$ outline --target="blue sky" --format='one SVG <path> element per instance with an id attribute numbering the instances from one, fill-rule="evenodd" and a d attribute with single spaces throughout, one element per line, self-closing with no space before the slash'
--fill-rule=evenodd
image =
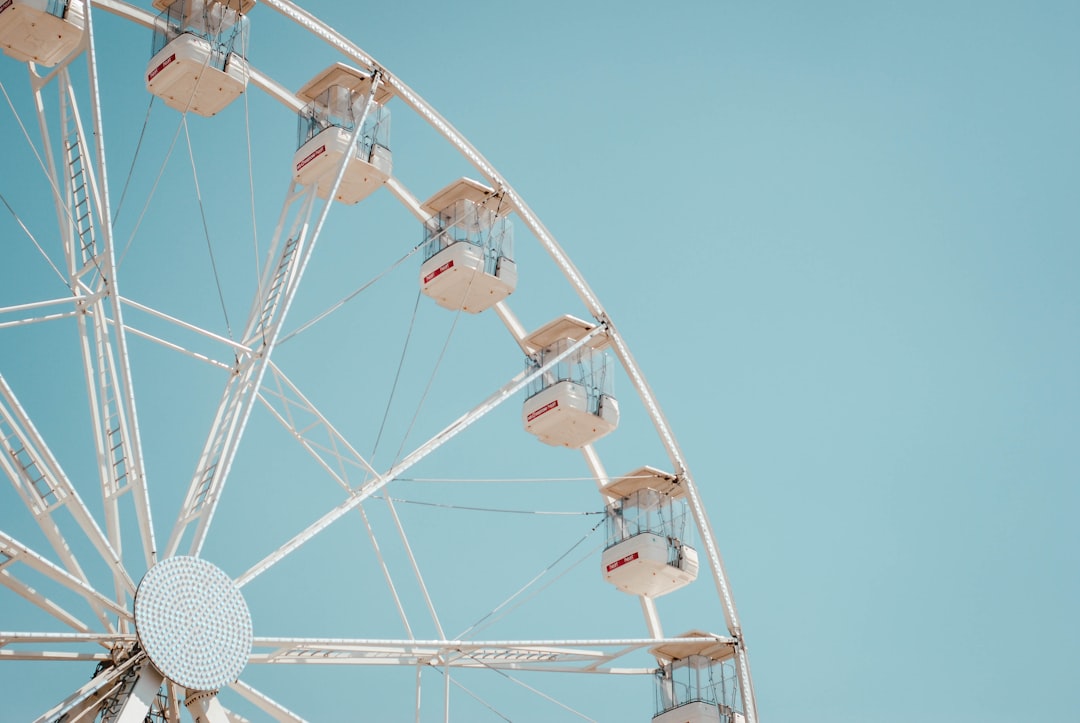
<path id="1" fill-rule="evenodd" d="M 749 645 L 763 721 L 980 721 L 1076 719 L 1069 697 L 1077 648 L 1080 389 L 1080 139 L 1079 9 L 1072 3 L 728 3 L 540 5 L 402 3 L 350 8 L 325 2 L 306 4 L 418 91 L 475 144 L 527 200 L 582 270 L 628 341 L 677 432 L 717 530 Z M 415 269 L 407 264 L 378 293 L 280 348 L 280 363 L 368 450 L 379 423 L 415 300 Z M 309 557 L 291 559 L 249 588 L 257 635 L 401 636 L 369 567 L 369 547 L 356 520 L 332 529 Z M 502 516 L 439 516 L 403 508 L 450 628 L 465 627 L 517 571 L 511 549 L 541 550 L 530 572 L 583 536 L 598 517 L 541 523 Z M 301 455 L 275 456 L 289 441 L 262 408 L 255 410 L 251 445 L 239 459 L 206 554 L 235 576 L 341 497 Z M 223 326 L 182 138 L 120 272 L 123 292 L 219 331 Z M 213 372 L 143 344 L 133 354 L 161 538 L 193 467 L 221 383 Z M 190 123 L 233 326 L 244 316 L 254 274 L 242 103 L 214 118 Z M 419 226 L 382 191 L 357 207 L 334 212 L 290 321 L 307 319 L 387 266 L 421 239 Z M 22 330 L 0 342 L 0 366 L 70 469 L 85 470 L 89 442 L 70 410 L 84 416 L 72 328 L 56 335 Z M 521 368 L 521 358 L 493 317 L 461 319 L 453 346 L 411 439 L 415 443 Z M 123 184 L 149 101 L 138 77 L 149 55 L 149 33 L 98 13 L 113 189 Z M 414 701 L 382 671 L 298 671 L 252 671 L 252 681 L 314 721 L 341 715 L 343 692 L 357 691 L 375 720 L 405 720 Z M 422 471 L 465 467 L 480 476 L 571 477 L 587 473 L 578 456 L 503 435 L 519 413 L 515 403 Z M 550 622 L 567 638 L 641 629 L 634 603 L 603 587 L 590 560 L 551 590 Z M 296 124 L 284 110 L 250 93 L 260 244 L 265 248 L 287 180 Z M 587 482 L 529 486 L 403 485 L 401 497 L 565 510 L 600 509 Z M 296 36 L 268 7 L 252 11 L 252 63 L 294 90 L 336 57 Z M 395 169 L 421 199 L 467 170 L 399 104 L 392 104 Z M 393 458 L 453 316 L 422 304 L 405 386 L 377 460 Z M 511 303 L 530 329 L 558 314 L 584 312 L 518 225 L 522 286 Z M 63 288 L 6 214 L 0 305 L 61 295 Z M 0 680 L 5 720 L 32 717 L 92 672 L 68 663 L 47 676 L 26 667 Z M 155 103 L 117 231 L 126 243 L 171 139 L 179 116 Z M 17 148 L 3 156 L 0 193 L 45 235 L 51 206 L 18 172 L 31 163 L 9 109 L 3 107 L 0 128 Z M 592 679 L 555 686 L 596 720 L 647 720 L 652 713 L 648 679 L 617 683 L 611 707 L 596 707 Z M 623 429 L 599 445 L 613 475 L 661 460 L 640 413 L 628 399 Z M 661 604 L 668 632 L 723 627 L 714 592 L 704 580 Z M 517 720 L 559 720 L 561 715 L 513 686 L 490 693 Z M 0 57 L 0 78 L 29 121 L 22 67 Z M 34 534 L 6 489 L 0 521 L 30 540 Z M 507 637 L 522 637 L 534 619 L 525 615 L 505 627 Z M 441 720 L 439 681 L 424 714 Z M 321 675 L 333 693 L 302 694 Z"/>

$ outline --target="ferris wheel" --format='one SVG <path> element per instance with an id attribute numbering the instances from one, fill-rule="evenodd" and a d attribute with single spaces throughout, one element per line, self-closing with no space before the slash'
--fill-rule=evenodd
<path id="1" fill-rule="evenodd" d="M 623 336 L 566 252 L 506 179 L 425 99 L 347 38 L 290 0 L 155 0 L 153 10 L 116 0 L 7 0 L 0 5 L 5 148 L 2 233 L 9 253 L 0 277 L 0 465 L 9 480 L 0 507 L 0 717 L 46 721 L 313 720 L 635 720 L 752 723 L 758 720 L 745 641 L 712 527 L 674 434 Z M 261 23 L 276 42 L 260 49 L 249 36 Z"/>

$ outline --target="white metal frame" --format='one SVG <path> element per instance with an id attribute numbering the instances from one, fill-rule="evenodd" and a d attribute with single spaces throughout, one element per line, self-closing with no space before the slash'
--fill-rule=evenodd
<path id="1" fill-rule="evenodd" d="M 285 198 L 261 284 L 240 340 L 236 342 L 121 296 L 117 281 L 91 7 L 83 45 L 58 68 L 44 75 L 31 72 L 46 168 L 53 191 L 72 297 L 27 303 L 0 309 L 0 329 L 73 317 L 77 320 L 103 498 L 103 530 L 6 382 L 0 376 L 0 465 L 56 553 L 59 565 L 0 531 L 0 583 L 71 629 L 70 633 L 0 632 L 0 660 L 120 661 L 43 715 L 43 721 L 67 713 L 75 720 L 93 717 L 93 701 L 120 688 L 123 676 L 153 668 L 136 648 L 131 607 L 136 582 L 123 563 L 121 500 L 129 496 L 146 567 L 159 560 L 127 349 L 127 334 L 138 335 L 231 372 L 184 502 L 161 556 L 200 554 L 255 401 L 260 401 L 344 491 L 345 499 L 242 574 L 236 582 L 242 588 L 354 509 L 360 512 L 378 554 L 378 545 L 362 504 L 421 460 L 517 393 L 535 378 L 596 336 L 606 335 L 658 434 L 688 500 L 721 603 L 728 636 L 701 639 L 730 645 L 735 654 L 747 722 L 756 723 L 757 713 L 745 642 L 716 539 L 694 480 L 662 410 L 622 336 L 576 267 L 522 198 L 466 139 L 408 86 L 346 38 L 289 0 L 262 0 L 264 4 L 331 46 L 375 77 L 362 112 L 366 117 L 381 82 L 440 134 L 502 195 L 556 264 L 597 323 L 590 333 L 540 368 L 516 376 L 381 474 L 271 360 L 284 320 L 333 203 L 318 201 L 313 188 L 293 184 Z M 437 666 L 446 670 L 446 700 L 449 705 L 450 667 L 643 675 L 653 669 L 616 666 L 626 655 L 675 640 L 665 636 L 654 600 L 640 598 L 649 639 L 519 641 L 256 638 L 250 663 L 268 664 Z M 112 596 L 94 590 L 53 517 L 61 508 L 69 513 L 113 574 Z M 124 308 L 149 315 L 221 343 L 233 361 L 216 360 L 126 323 Z M 97 633 L 78 616 L 34 589 L 17 575 L 23 566 L 84 599 L 104 632 Z M 278 721 L 302 719 L 240 680 L 232 689 Z M 272 79 L 251 68 L 251 83 L 295 112 L 303 102 Z M 151 28 L 154 15 L 117 0 L 95 0 L 92 6 Z M 428 219 L 419 202 L 398 178 L 389 179 L 387 189 L 422 223 Z M 504 300 L 494 310 L 517 345 L 525 352 L 525 329 Z M 44 91 L 54 86 L 59 94 L 61 132 L 57 144 L 45 111 Z M 192 712 L 215 721 L 232 717 L 216 701 L 194 697 Z M 596 450 L 589 445 L 581 451 L 600 488 L 610 479 Z M 154 670 L 123 694 L 130 703 L 162 685 Z M 440 636 L 443 628 L 411 552 L 410 561 Z M 81 57 L 87 62 L 87 87 L 76 87 L 68 68 Z M 168 720 L 178 720 L 179 692 L 169 683 Z M 148 704 L 129 704 L 119 719 L 141 720 Z M 329 196 L 332 200 L 346 170 L 343 161 Z M 391 572 L 379 555 L 388 584 L 394 588 Z M 399 613 L 411 633 L 408 618 L 399 602 Z M 86 646 L 86 652 L 70 652 L 72 645 Z M 88 106 L 91 132 L 83 125 Z"/>

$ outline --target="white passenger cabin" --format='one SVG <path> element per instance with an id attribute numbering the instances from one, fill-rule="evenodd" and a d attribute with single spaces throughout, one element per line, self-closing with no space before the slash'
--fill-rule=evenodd
<path id="1" fill-rule="evenodd" d="M 245 55 L 247 39 L 247 14 L 255 4 L 255 0 L 154 0 L 153 6 L 161 12 L 156 20 L 152 57 L 146 69 L 146 88 L 172 108 L 181 112 L 192 112 L 207 117 L 215 115 L 245 91 L 249 74 Z"/>
<path id="2" fill-rule="evenodd" d="M 317 184 L 318 197 L 328 198 L 344 156 L 352 151 L 344 176 L 334 199 L 347 204 L 356 204 L 382 186 L 392 173 L 392 157 L 389 147 L 390 113 L 383 105 L 393 97 L 393 90 L 383 84 L 377 86 L 373 102 L 364 118 L 364 109 L 369 97 L 373 80 L 371 75 L 337 62 L 308 82 L 296 95 L 308 104 L 300 111 L 298 131 L 298 148 L 293 159 L 293 177 L 296 182 L 305 185 Z M 349 147 L 356 127 L 362 121 L 363 125 L 354 150 Z"/>
<path id="3" fill-rule="evenodd" d="M 614 373 L 612 359 L 604 350 L 609 343 L 606 334 L 599 334 L 528 385 L 522 416 L 525 429 L 539 438 L 544 444 L 577 448 L 590 444 L 614 430 L 618 426 L 619 414 L 618 402 L 612 394 Z M 594 324 L 566 315 L 545 325 L 528 336 L 524 341 L 530 355 L 528 364 L 533 370 L 560 355 L 594 328 Z"/>
<path id="4" fill-rule="evenodd" d="M 604 486 L 602 493 L 612 501 L 606 508 L 607 546 L 602 556 L 602 568 L 605 580 L 627 593 L 655 598 L 685 586 L 696 579 L 699 567 L 697 551 L 684 542 L 688 533 L 690 518 L 683 488 L 676 477 L 651 467 L 644 467 Z"/>
<path id="5" fill-rule="evenodd" d="M 649 651 L 661 662 L 661 671 L 656 683 L 656 712 L 651 723 L 745 723 L 734 664 L 735 649 L 731 643 L 714 640 L 701 642 L 671 643 L 658 646 Z M 690 638 L 717 637 L 702 631 L 692 631 L 680 636 Z"/>
<path id="6" fill-rule="evenodd" d="M 432 216 L 425 226 L 424 260 L 420 272 L 421 290 L 444 308 L 478 313 L 503 300 L 513 292 L 517 283 L 517 271 L 513 256 L 512 225 L 507 217 L 512 209 L 507 201 L 488 186 L 467 178 L 461 178 L 436 193 L 421 208 Z"/>
<path id="7" fill-rule="evenodd" d="M 0 0 L 0 48 L 8 55 L 22 62 L 32 62 L 47 66 L 54 66 L 73 52 L 82 40 L 86 24 L 85 0 Z"/>

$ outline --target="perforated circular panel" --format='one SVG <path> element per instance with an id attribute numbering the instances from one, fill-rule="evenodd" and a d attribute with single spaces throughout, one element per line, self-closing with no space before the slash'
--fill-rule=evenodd
<path id="1" fill-rule="evenodd" d="M 253 640 L 250 613 L 238 587 L 222 570 L 200 558 L 181 556 L 163 560 L 151 568 L 140 583 L 136 594 L 134 610 L 136 630 L 141 645 L 153 663 L 165 677 L 180 685 L 193 690 L 216 690 L 236 680 L 247 663 Z"/>

